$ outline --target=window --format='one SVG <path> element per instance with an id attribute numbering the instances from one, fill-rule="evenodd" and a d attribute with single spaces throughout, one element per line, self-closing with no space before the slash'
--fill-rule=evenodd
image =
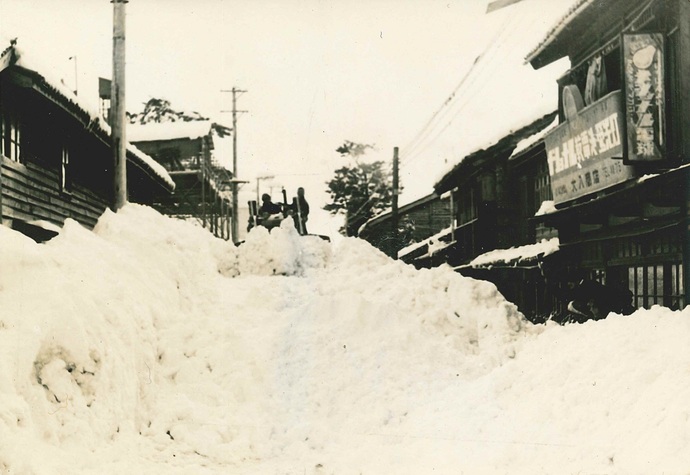
<path id="1" fill-rule="evenodd" d="M 11 160 L 19 162 L 20 158 L 20 139 L 21 139 L 19 122 L 15 116 L 5 113 L 0 118 L 1 125 L 0 142 L 0 146 L 2 154 L 3 155 Z"/>
<path id="2" fill-rule="evenodd" d="M 65 192 L 71 191 L 72 187 L 72 179 L 70 171 L 69 161 L 70 157 L 69 148 L 64 144 L 61 149 L 61 166 L 60 170 L 61 190 Z"/>
<path id="3" fill-rule="evenodd" d="M 633 295 L 633 302 L 635 306 L 648 308 L 654 305 L 662 305 L 674 309 L 684 308 L 683 268 L 679 262 L 654 265 L 632 267 L 628 268 L 628 286 Z"/>
<path id="4" fill-rule="evenodd" d="M 461 188 L 457 195 L 457 208 L 458 225 L 465 224 L 477 218 L 477 207 L 475 197 L 475 190 L 472 184 Z"/>

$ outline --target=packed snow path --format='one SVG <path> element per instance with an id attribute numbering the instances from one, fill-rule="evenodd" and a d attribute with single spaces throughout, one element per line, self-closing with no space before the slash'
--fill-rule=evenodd
<path id="1" fill-rule="evenodd" d="M 318 238 L 300 238 L 289 224 L 270 233 L 258 227 L 239 248 L 209 236 L 205 230 L 161 216 L 149 208 L 129 205 L 116 214 L 106 213 L 92 233 L 69 221 L 58 238 L 42 246 L 0 225 L 0 474 L 320 474 L 593 473 L 622 474 L 687 473 L 690 468 L 690 321 L 687 313 L 658 308 L 580 325 L 530 325 L 490 284 L 461 277 L 447 268 L 419 271 L 387 258 L 363 241 L 347 238 L 334 247 Z"/>

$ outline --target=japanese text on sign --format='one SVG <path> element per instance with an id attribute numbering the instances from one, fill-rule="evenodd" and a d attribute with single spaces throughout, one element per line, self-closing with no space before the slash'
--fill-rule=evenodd
<path id="1" fill-rule="evenodd" d="M 625 181 L 633 176 L 632 167 L 624 165 L 621 161 L 623 150 L 623 121 L 621 91 L 616 91 L 585 108 L 578 111 L 576 115 L 551 131 L 544 138 L 554 200 L 557 204 L 595 192 Z"/>
<path id="2" fill-rule="evenodd" d="M 627 160 L 632 161 L 644 161 L 659 160 L 664 158 L 664 117 L 665 113 L 664 94 L 663 35 L 659 34 L 624 34 L 623 49 L 624 64 L 625 70 L 626 98 Z"/>

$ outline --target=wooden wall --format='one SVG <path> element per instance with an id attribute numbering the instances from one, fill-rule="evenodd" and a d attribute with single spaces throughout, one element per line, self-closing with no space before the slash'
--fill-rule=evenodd
<path id="1" fill-rule="evenodd" d="M 2 184 L 1 192 L 2 214 L 3 223 L 9 225 L 15 220 L 31 221 L 38 220 L 44 220 L 61 226 L 66 218 L 71 218 L 88 228 L 92 228 L 99 217 L 107 207 L 107 201 L 76 183 L 70 193 L 60 191 L 60 178 L 57 170 L 52 170 L 30 163 L 19 163 L 0 156 L 0 164 Z"/>

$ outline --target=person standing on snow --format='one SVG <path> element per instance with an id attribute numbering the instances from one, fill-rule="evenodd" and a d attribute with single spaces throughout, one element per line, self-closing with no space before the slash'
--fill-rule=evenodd
<path id="1" fill-rule="evenodd" d="M 293 199 L 292 211 L 295 227 L 302 236 L 308 234 L 306 226 L 306 221 L 308 220 L 309 210 L 309 205 L 305 197 L 305 188 L 299 187 L 297 191 L 297 197 Z"/>

